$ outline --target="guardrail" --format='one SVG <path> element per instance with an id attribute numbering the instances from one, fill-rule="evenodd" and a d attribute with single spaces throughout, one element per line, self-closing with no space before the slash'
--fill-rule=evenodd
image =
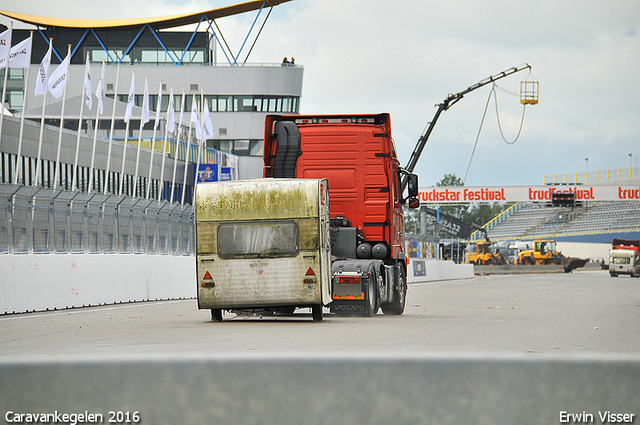
<path id="1" fill-rule="evenodd" d="M 54 253 L 149 254 L 194 255 L 194 241 L 193 206 L 141 198 L 34 187 L 3 184 L 0 188 L 0 254 L 15 254 L 28 253 L 39 254 Z"/>

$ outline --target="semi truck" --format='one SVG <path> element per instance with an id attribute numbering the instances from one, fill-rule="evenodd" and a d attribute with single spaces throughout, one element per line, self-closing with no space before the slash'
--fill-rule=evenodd
<path id="1" fill-rule="evenodd" d="M 332 262 L 332 298 L 329 311 L 341 314 L 375 315 L 380 308 L 386 314 L 399 315 L 404 312 L 407 289 L 403 207 L 407 201 L 411 207 L 419 207 L 417 176 L 401 169 L 391 134 L 391 120 L 388 113 L 377 114 L 337 115 L 267 115 L 265 123 L 264 158 L 264 178 L 327 179 L 331 225 L 330 229 Z M 402 180 L 406 173 L 408 180 L 408 197 L 403 197 Z"/>
<path id="2" fill-rule="evenodd" d="M 640 240 L 633 240 L 613 239 L 611 248 L 609 252 L 609 273 L 611 277 L 616 277 L 621 274 L 628 275 L 632 277 L 640 277 Z"/>
<path id="3" fill-rule="evenodd" d="M 439 104 L 435 115 L 418 141 L 406 167 L 400 166 L 391 133 L 390 114 L 283 115 L 267 115 L 265 120 L 263 181 L 240 181 L 233 187 L 239 194 L 216 194 L 217 189 L 200 184 L 196 184 L 196 219 L 198 303 L 200 309 L 211 309 L 212 320 L 221 321 L 223 310 L 282 312 L 292 313 L 297 307 L 310 306 L 314 320 L 322 320 L 322 306 L 328 306 L 333 313 L 372 316 L 382 309 L 384 314 L 401 315 L 405 308 L 407 289 L 403 207 L 418 208 L 418 179 L 413 171 L 439 116 L 473 90 L 530 67 L 526 65 L 508 69 L 447 98 Z M 271 207 L 280 201 L 275 184 L 284 180 L 326 181 L 328 188 L 325 204 L 329 210 L 328 226 L 322 227 L 322 218 L 308 211 L 319 224 L 302 230 L 302 222 L 297 222 L 298 231 L 289 234 L 299 244 L 297 249 L 288 252 L 289 257 L 303 255 L 303 240 L 313 234 L 321 241 L 327 231 L 328 248 L 320 241 L 306 255 L 321 257 L 323 250 L 330 252 L 330 270 L 321 260 L 319 268 L 308 267 L 316 277 L 304 276 L 301 284 L 299 275 L 282 269 L 273 274 L 272 280 L 258 278 L 245 282 L 242 270 L 224 264 L 235 264 L 261 275 L 267 272 L 260 262 L 274 259 L 270 271 L 276 271 L 276 264 L 289 258 L 272 247 L 227 252 L 227 237 L 239 244 L 238 236 L 257 221 L 268 227 L 273 221 L 290 223 L 304 217 L 293 216 L 288 205 L 280 211 L 270 207 L 269 213 L 261 212 L 259 203 L 247 208 L 239 198 L 230 203 L 226 200 L 229 196 L 247 196 L 251 189 L 243 187 L 258 184 L 265 188 L 262 200 Z M 327 292 L 324 282 L 313 288 L 313 297 L 309 299 L 292 298 L 298 287 L 315 279 L 319 282 L 331 281 Z M 265 294 L 275 291 L 278 285 L 289 287 L 289 295 L 267 297 Z M 246 297 L 236 291 L 243 285 L 248 285 Z M 212 205 L 227 211 L 218 213 Z M 296 203 L 294 199 L 286 198 L 286 202 Z"/>

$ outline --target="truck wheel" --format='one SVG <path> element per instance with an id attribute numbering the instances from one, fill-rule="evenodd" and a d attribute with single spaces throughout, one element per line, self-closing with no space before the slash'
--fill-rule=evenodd
<path id="1" fill-rule="evenodd" d="M 211 309 L 211 316 L 213 321 L 220 322 L 223 320 L 223 316 L 222 309 Z"/>
<path id="2" fill-rule="evenodd" d="M 367 280 L 367 285 L 365 295 L 365 316 L 370 317 L 376 314 L 379 308 L 378 298 L 377 295 L 378 291 L 377 286 L 377 278 L 375 270 L 372 266 L 369 270 L 369 277 Z"/>
<path id="3" fill-rule="evenodd" d="M 322 305 L 316 305 L 312 306 L 312 317 L 314 322 L 318 322 L 323 320 L 323 309 Z"/>
<path id="4" fill-rule="evenodd" d="M 388 304 L 384 304 L 382 307 L 383 313 L 389 315 L 399 315 L 403 314 L 405 308 L 406 300 L 406 292 L 407 288 L 406 283 L 406 278 L 404 268 L 400 265 L 398 275 L 398 280 L 394 286 L 393 284 L 394 296 L 393 301 Z"/>

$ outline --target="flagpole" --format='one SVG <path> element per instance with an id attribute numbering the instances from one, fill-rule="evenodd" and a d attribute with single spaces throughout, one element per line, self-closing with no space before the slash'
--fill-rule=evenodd
<path id="1" fill-rule="evenodd" d="M 61 114 L 59 131 L 57 152 L 56 161 L 56 166 L 54 177 L 54 185 L 53 189 L 55 190 L 57 187 L 59 172 L 61 167 L 60 164 L 60 159 L 62 139 L 62 133 L 64 121 L 64 116 L 66 101 L 66 95 L 68 86 L 67 81 L 65 81 L 63 91 L 62 109 Z M 65 76 L 66 80 L 68 76 L 69 66 L 69 62 L 67 62 L 66 67 Z M 67 57 L 70 58 L 71 50 L 71 44 L 68 44 L 68 50 Z"/>
<path id="2" fill-rule="evenodd" d="M 185 165 L 183 177 L 183 186 L 181 200 L 181 204 L 185 205 L 184 204 L 186 188 L 187 179 L 188 165 L 190 143 L 190 139 L 193 120 L 190 120 L 189 132 L 189 136 L 187 142 L 187 153 L 185 157 Z M 192 96 L 192 113 L 195 104 L 196 112 L 196 118 L 197 116 L 197 103 L 196 98 L 194 93 Z M 196 144 L 197 142 L 197 136 L 196 138 Z M 196 172 L 197 174 L 197 169 Z"/>
<path id="3" fill-rule="evenodd" d="M 6 91 L 8 79 L 9 69 L 9 65 L 11 50 L 11 41 L 12 37 L 13 21 L 11 21 L 7 39 L 6 46 L 7 51 L 5 60 L 6 60 L 5 66 L 3 90 L 2 91 L 2 96 L 0 105 L 2 110 L 0 112 L 0 143 L 2 138 L 2 131 L 4 118 Z"/>
<path id="4" fill-rule="evenodd" d="M 115 125 L 115 117 L 117 98 L 119 78 L 120 72 L 120 64 L 117 65 L 116 80 L 114 90 L 114 97 L 113 101 L 112 114 L 109 138 L 109 142 L 107 158 L 106 173 L 107 181 L 104 188 L 104 194 L 106 195 L 108 189 L 110 178 L 110 166 L 112 147 L 114 127 Z M 115 175 L 114 177 L 114 187 L 115 185 Z M 116 193 L 115 186 L 114 188 L 114 193 Z"/>
<path id="5" fill-rule="evenodd" d="M 36 165 L 36 177 L 33 186 L 37 186 L 39 177 L 39 171 L 41 164 L 41 156 L 43 141 L 43 137 L 45 121 L 45 112 L 48 92 L 47 87 L 49 75 L 50 57 L 52 48 L 53 38 L 49 38 L 49 49 L 44 58 L 39 69 L 38 79 L 40 83 L 40 86 L 36 85 L 36 90 L 35 95 L 37 95 L 38 89 L 44 87 L 43 96 L 44 94 L 43 100 L 40 126 L 38 150 Z M 47 64 L 47 54 L 49 62 Z M 44 180 L 43 185 L 44 187 Z"/>
<path id="6" fill-rule="evenodd" d="M 174 192 L 176 180 L 177 167 L 178 157 L 179 144 L 180 142 L 182 125 L 184 108 L 185 104 L 185 89 L 183 89 L 183 93 L 181 99 L 181 112 L 178 124 L 178 130 L 176 139 L 176 146 L 174 158 L 174 162 L 172 182 L 171 191 L 171 202 L 173 202 L 174 196 Z M 186 137 L 190 137 L 190 128 L 189 131 L 189 135 Z"/>
<path id="7" fill-rule="evenodd" d="M 148 75 L 145 75 L 145 82 L 144 89 L 142 110 L 140 123 L 139 128 L 139 132 L 137 144 L 137 150 L 136 157 L 134 178 L 133 187 L 133 196 L 136 197 L 138 192 L 136 191 L 138 178 L 139 164 L 143 126 L 147 123 L 149 119 L 148 114 Z"/>
<path id="8" fill-rule="evenodd" d="M 201 96 L 202 100 L 201 122 L 200 121 L 201 133 L 202 137 L 197 143 L 198 148 L 197 159 L 195 167 L 193 189 L 193 194 L 192 205 L 195 205 L 196 187 L 198 179 L 198 175 L 200 162 L 201 158 L 201 152 L 203 148 L 204 140 L 204 110 L 205 110 L 204 106 L 204 102 L 203 91 Z"/>
<path id="9" fill-rule="evenodd" d="M 122 195 L 123 191 L 124 181 L 125 166 L 126 156 L 126 150 L 128 142 L 130 121 L 129 104 L 133 105 L 135 95 L 133 91 L 134 87 L 135 70 L 132 70 L 132 83 L 130 87 L 130 90 L 127 105 L 127 110 L 125 113 L 125 123 L 126 121 L 125 135 L 123 148 L 122 163 L 120 180 L 120 184 L 119 195 Z"/>
<path id="10" fill-rule="evenodd" d="M 160 80 L 158 92 L 158 98 L 156 106 L 156 115 L 151 143 L 151 152 L 148 177 L 148 181 L 145 199 L 149 199 L 152 182 L 152 175 L 155 152 L 154 146 L 156 138 L 157 128 L 159 124 L 161 108 L 162 100 L 162 80 Z"/>
<path id="11" fill-rule="evenodd" d="M 91 163 L 90 167 L 89 180 L 88 193 L 91 193 L 93 185 L 94 168 L 95 162 L 97 140 L 97 136 L 99 128 L 99 119 L 101 112 L 101 105 L 104 99 L 100 98 L 99 103 L 96 107 L 96 114 L 94 130 L 92 150 Z M 98 83 L 98 88 L 100 89 L 101 97 L 104 92 L 105 65 L 105 60 L 103 58 L 102 64 L 101 75 L 100 79 Z M 88 94 L 91 96 L 91 93 Z"/>
<path id="12" fill-rule="evenodd" d="M 23 101 L 19 136 L 17 160 L 15 176 L 15 183 L 17 186 L 19 177 L 21 162 L 21 154 L 23 138 L 24 128 L 24 123 L 26 111 L 27 98 L 30 66 L 27 66 L 24 80 Z M 33 31 L 30 32 L 30 38 L 34 37 L 33 36 Z M 24 180 L 24 185 L 26 185 L 26 177 Z M 29 50 L 29 56 L 30 56 L 32 49 Z M 31 173 L 31 168 L 29 170 Z M 37 181 L 37 174 L 36 179 Z"/>
<path id="13" fill-rule="evenodd" d="M 77 172 L 79 153 L 80 142 L 82 123 L 83 111 L 87 93 L 86 92 L 86 80 L 83 86 L 83 90 L 79 116 L 78 123 L 78 127 L 76 144 L 76 148 L 75 159 L 73 168 L 72 191 L 76 189 L 77 177 L 78 172 Z M 88 78 L 90 83 L 90 75 L 89 60 L 91 52 L 87 50 L 86 60 L 85 75 L 85 79 Z M 89 96 L 91 96 L 91 92 L 89 92 Z"/>

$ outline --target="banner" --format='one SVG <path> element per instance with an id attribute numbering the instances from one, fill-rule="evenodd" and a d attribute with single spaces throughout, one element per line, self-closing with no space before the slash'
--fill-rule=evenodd
<path id="1" fill-rule="evenodd" d="M 467 223 L 447 214 L 441 212 L 438 214 L 438 212 L 429 208 L 423 207 L 420 210 L 426 212 L 427 226 L 431 226 L 438 222 L 438 217 L 439 215 L 439 229 L 448 233 L 455 237 L 464 239 L 469 238 L 473 230 L 471 226 Z"/>
<path id="2" fill-rule="evenodd" d="M 208 103 L 206 99 L 205 99 L 203 123 L 203 140 L 206 140 L 212 138 L 214 134 L 213 133 L 213 127 L 208 107 Z"/>
<path id="3" fill-rule="evenodd" d="M 47 83 L 49 78 L 50 68 L 52 49 L 52 40 L 50 40 L 49 47 L 47 52 L 43 58 L 40 65 L 38 75 L 36 82 L 35 90 L 34 95 L 36 96 L 45 94 L 47 90 Z"/>
<path id="4" fill-rule="evenodd" d="M 134 104 L 135 94 L 135 71 L 132 71 L 132 76 L 129 93 L 127 101 L 126 109 L 125 113 L 124 122 L 127 123 L 129 122 L 132 116 L 132 112 Z"/>
<path id="5" fill-rule="evenodd" d="M 10 28 L 0 34 L 0 59 L 1 57 L 0 65 L 0 69 L 6 67 L 7 63 L 7 58 L 9 58 L 11 50 L 11 45 L 12 29 Z"/>
<path id="6" fill-rule="evenodd" d="M 218 178 L 218 164 L 199 164 L 198 168 L 197 177 L 197 183 L 208 182 L 215 182 L 219 181 Z"/>
<path id="7" fill-rule="evenodd" d="M 12 68 L 30 68 L 32 45 L 32 35 L 13 47 L 10 54 L 9 67 Z M 4 58 L 0 59 L 4 61 Z"/>
<path id="8" fill-rule="evenodd" d="M 98 111 L 100 115 L 103 113 L 105 95 L 104 88 L 105 61 L 103 59 L 102 67 L 101 76 L 98 82 L 96 89 L 95 95 L 98 100 Z"/>
<path id="9" fill-rule="evenodd" d="M 190 121 L 191 123 L 195 124 L 196 136 L 197 140 L 202 140 L 202 129 L 200 125 L 200 121 L 198 115 L 199 115 L 198 108 L 195 95 L 193 95 L 192 100 L 191 116 Z"/>
<path id="10" fill-rule="evenodd" d="M 67 78 L 69 67 L 70 55 L 69 54 L 50 76 L 48 82 L 48 89 L 51 94 L 57 99 L 61 97 L 63 93 Z"/>
<path id="11" fill-rule="evenodd" d="M 169 101 L 167 111 L 167 122 L 166 124 L 168 132 L 173 133 L 175 126 L 175 119 L 174 100 L 173 87 L 171 84 L 170 89 Z"/>
<path id="12" fill-rule="evenodd" d="M 147 123 L 150 119 L 149 102 L 148 77 L 146 76 L 145 76 L 144 90 L 143 97 L 143 105 L 142 120 L 141 124 L 140 131 L 142 130 L 142 126 Z"/>
<path id="13" fill-rule="evenodd" d="M 154 129 L 157 129 L 158 125 L 159 125 L 161 113 L 162 95 L 162 79 L 159 84 L 158 94 L 156 108 L 156 113 L 154 123 Z"/>
<path id="14" fill-rule="evenodd" d="M 87 54 L 85 70 L 85 102 L 90 111 L 92 108 L 92 97 L 91 76 L 90 67 L 89 54 Z"/>
<path id="15" fill-rule="evenodd" d="M 640 186 L 631 186 L 618 184 L 612 185 L 608 184 L 591 186 L 583 185 L 525 186 L 473 187 L 458 186 L 454 187 L 440 187 L 420 188 L 418 197 L 421 203 L 427 203 L 444 204 L 478 202 L 486 203 L 499 202 L 552 202 L 554 193 L 572 193 L 576 201 L 607 201 L 630 200 L 640 200 Z"/>

